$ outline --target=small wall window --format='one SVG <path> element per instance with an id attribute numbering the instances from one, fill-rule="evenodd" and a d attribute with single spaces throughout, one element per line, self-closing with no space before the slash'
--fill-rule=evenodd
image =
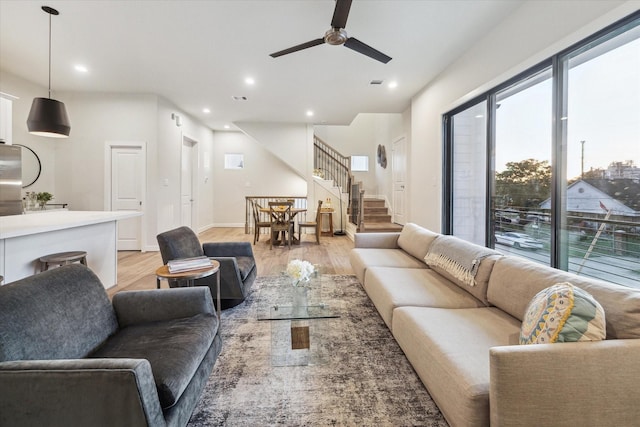
<path id="1" fill-rule="evenodd" d="M 369 166 L 368 156 L 354 155 L 355 156 L 351 156 L 351 171 L 354 172 L 365 172 L 369 170 Z"/>
<path id="2" fill-rule="evenodd" d="M 244 165 L 244 158 L 243 154 L 225 154 L 225 169 L 243 169 Z"/>

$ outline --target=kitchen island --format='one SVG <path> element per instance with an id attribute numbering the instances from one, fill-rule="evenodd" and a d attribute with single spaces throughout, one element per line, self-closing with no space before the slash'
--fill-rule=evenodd
<path id="1" fill-rule="evenodd" d="M 0 216 L 0 275 L 4 276 L 4 284 L 32 275 L 40 271 L 39 257 L 53 253 L 71 251 L 86 251 L 88 267 L 99 277 L 106 289 L 117 284 L 117 221 L 142 215 L 142 213 L 133 211 L 58 211 L 46 212 L 36 214 Z"/>

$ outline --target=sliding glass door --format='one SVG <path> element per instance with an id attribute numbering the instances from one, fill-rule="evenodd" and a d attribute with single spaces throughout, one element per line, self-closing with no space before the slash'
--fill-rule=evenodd
<path id="1" fill-rule="evenodd" d="M 480 96 L 444 116 L 445 147 L 444 231 L 470 241 L 492 247 L 503 253 L 527 258 L 546 265 L 629 286 L 640 287 L 640 129 L 640 11 Z"/>

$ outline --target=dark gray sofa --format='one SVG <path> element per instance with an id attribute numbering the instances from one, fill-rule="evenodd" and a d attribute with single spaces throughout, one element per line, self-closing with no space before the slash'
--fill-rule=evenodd
<path id="1" fill-rule="evenodd" d="M 188 227 L 183 226 L 178 228 L 158 234 L 157 239 L 164 264 L 167 264 L 170 260 L 203 256 L 216 260 L 220 263 L 220 287 L 221 309 L 231 308 L 243 302 L 248 294 L 257 275 L 257 267 L 250 242 L 212 242 L 201 244 L 195 232 Z M 194 281 L 197 286 L 209 286 L 214 299 L 216 294 L 215 278 L 211 276 Z M 170 287 L 182 286 L 174 281 L 169 283 Z"/>
<path id="2" fill-rule="evenodd" d="M 112 303 L 97 276 L 85 266 L 75 264 L 54 269 L 0 287 L 0 426 L 183 426 L 187 424 L 221 350 L 221 341 L 210 289 L 204 287 L 123 292 L 114 295 Z"/>

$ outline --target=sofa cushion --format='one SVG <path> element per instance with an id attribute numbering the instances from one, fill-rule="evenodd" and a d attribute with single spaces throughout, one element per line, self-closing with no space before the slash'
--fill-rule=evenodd
<path id="1" fill-rule="evenodd" d="M 97 276 L 84 265 L 74 264 L 43 272 L 0 287 L 0 324 L 3 328 L 0 332 L 0 361 L 25 360 L 75 359 L 85 357 L 117 330 L 117 319 L 104 287 Z"/>
<path id="2" fill-rule="evenodd" d="M 145 359 L 150 363 L 158 392 L 160 403 L 163 409 L 173 406 L 177 402 L 194 375 L 210 347 L 217 333 L 218 323 L 215 315 L 207 314 L 200 314 L 192 317 L 134 325 L 121 329 L 96 351 L 89 356 L 93 358 L 122 358 Z"/>
<path id="3" fill-rule="evenodd" d="M 412 256 L 400 249 L 355 248 L 350 251 L 349 256 L 350 262 L 357 278 L 363 285 L 365 282 L 365 272 L 367 268 L 376 266 L 387 267 L 410 268 L 429 268 L 423 261 Z"/>
<path id="4" fill-rule="evenodd" d="M 394 310 L 392 332 L 397 341 L 450 425 L 469 426 L 489 426 L 489 404 L 490 374 L 489 351 L 491 347 L 517 344 L 520 330 L 520 321 L 493 307 L 462 309 L 450 309 L 415 307 L 401 307 Z"/>
<path id="5" fill-rule="evenodd" d="M 370 267 L 365 274 L 365 284 L 364 288 L 388 327 L 392 327 L 393 312 L 395 308 L 405 306 L 439 307 L 444 308 L 465 308 L 482 307 L 483 303 L 448 280 L 434 271 L 429 269 L 381 267 Z"/>
<path id="6" fill-rule="evenodd" d="M 255 267 L 255 260 L 253 257 L 241 256 L 237 256 L 236 259 L 241 279 L 244 282 Z"/>
<path id="7" fill-rule="evenodd" d="M 561 282 L 569 282 L 591 294 L 604 309 L 606 316 L 606 339 L 640 338 L 640 290 L 610 283 L 566 272 L 526 260 L 520 257 L 506 256 L 497 260 L 490 277 L 487 294 L 489 302 L 505 311 L 520 320 L 524 319 L 526 309 L 533 296 L 543 289 Z"/>
<path id="8" fill-rule="evenodd" d="M 466 291 L 470 293 L 485 304 L 489 305 L 486 293 L 489 279 L 495 261 L 502 255 L 491 249 L 468 242 L 453 236 L 440 236 L 431 246 L 425 258 L 426 263 L 433 269 Z"/>
<path id="9" fill-rule="evenodd" d="M 404 225 L 399 237 L 398 238 L 398 246 L 414 257 L 423 260 L 429 248 L 433 242 L 440 234 L 436 233 L 412 223 L 408 223 Z"/>
<path id="10" fill-rule="evenodd" d="M 519 340 L 520 344 L 540 344 L 560 342 L 595 341 L 603 340 L 605 336 L 605 319 L 604 310 L 592 296 L 583 290 L 567 282 L 557 284 L 543 290 L 536 294 L 528 306 L 522 326 Z"/>

